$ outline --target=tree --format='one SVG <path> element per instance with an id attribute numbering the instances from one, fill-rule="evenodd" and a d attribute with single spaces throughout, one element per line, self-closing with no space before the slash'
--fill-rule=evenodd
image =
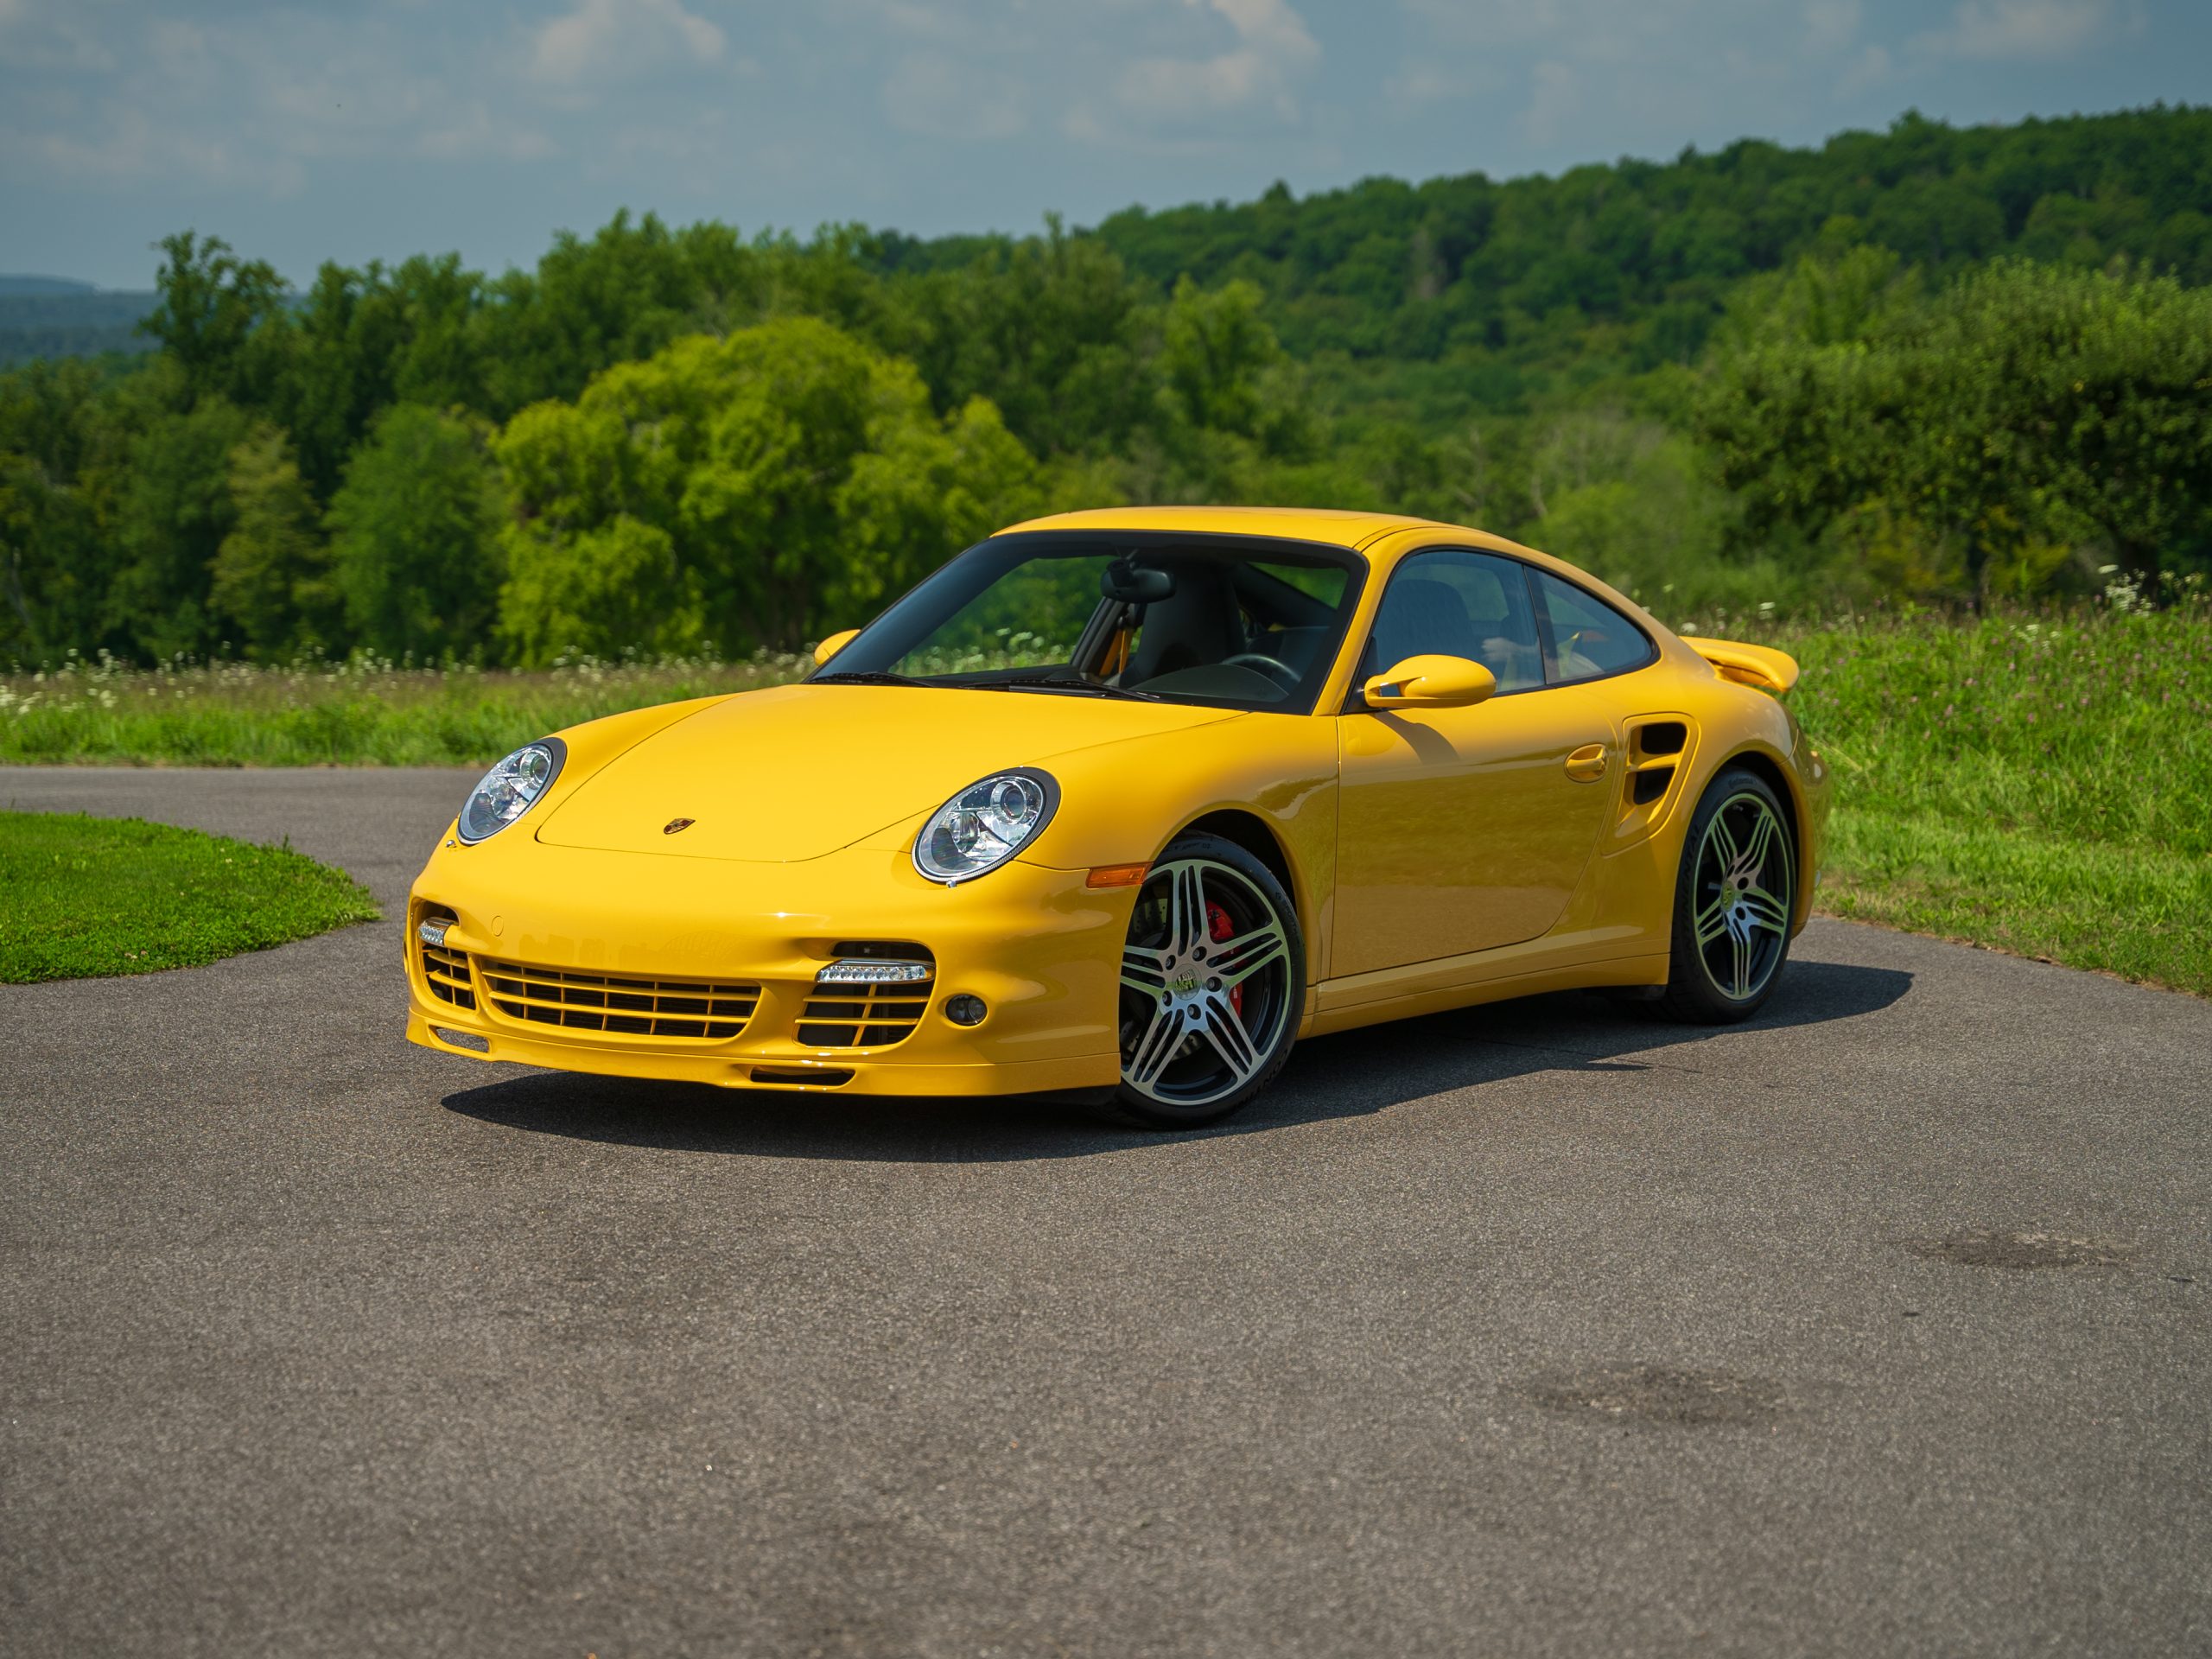
<path id="1" fill-rule="evenodd" d="M 351 461 L 327 514 L 335 580 L 353 642 L 387 657 L 431 660 L 464 657 L 481 649 L 492 628 L 501 574 L 501 496 L 487 456 L 488 433 L 476 423 L 416 404 L 398 404 L 384 412 Z"/>
<path id="2" fill-rule="evenodd" d="M 910 363 L 879 353 L 824 321 L 787 317 L 718 340 L 696 336 L 595 378 L 575 404 L 543 403 L 518 415 L 497 447 L 515 510 L 504 537 L 511 573 L 501 599 L 501 630 L 521 660 L 542 663 L 564 650 L 684 649 L 705 641 L 729 649 L 756 643 L 793 650 L 881 595 L 887 585 L 934 567 L 1033 485 L 1034 464 L 981 399 L 940 422 Z M 620 593 L 620 607 L 594 609 Z"/>
<path id="3" fill-rule="evenodd" d="M 2212 552 L 2212 292 L 2087 271 L 2000 260 L 1921 302 L 1868 315 L 1859 337 L 1822 339 L 1785 328 L 1753 340 L 1720 366 L 1697 414 L 1724 483 L 1739 492 L 1750 538 L 1787 526 L 1816 537 L 1841 524 L 1908 525 L 1942 544 L 1976 596 L 1988 594 L 1999 570 L 2050 568 L 2050 544 L 2080 548 L 2087 563 L 2107 558 L 2139 575 L 2202 563 Z"/>
<path id="4" fill-rule="evenodd" d="M 289 440 L 282 429 L 264 422 L 231 451 L 229 480 L 233 525 L 219 547 L 213 566 L 212 599 L 218 613 L 235 628 L 234 637 L 257 660 L 282 661 L 332 645 L 338 607 L 315 501 L 302 480 Z"/>
<path id="5" fill-rule="evenodd" d="M 81 360 L 33 364 L 19 373 L 0 376 L 0 658 L 37 663 L 57 658 L 72 646 L 88 652 L 110 641 L 103 633 L 105 600 L 118 558 L 113 524 L 116 490 L 128 437 L 118 398 L 105 393 L 99 372 Z"/>
<path id="6" fill-rule="evenodd" d="M 1042 502 L 1038 467 L 988 400 L 976 397 L 940 426 L 924 421 L 897 422 L 879 434 L 877 446 L 856 456 L 834 506 L 851 540 L 852 556 L 823 591 L 817 613 L 824 625 L 850 626 L 874 615 L 953 552 L 983 537 Z"/>
<path id="7" fill-rule="evenodd" d="M 1055 218 L 1044 238 L 1010 243 L 994 240 L 957 270 L 926 273 L 912 280 L 908 298 L 916 319 L 915 360 L 941 410 L 956 412 L 974 397 L 987 397 L 999 408 L 1008 428 L 1032 450 L 1045 454 L 1096 453 L 1117 448 L 1147 416 L 1145 377 L 1138 342 L 1142 294 L 1110 250 L 1094 238 L 1069 237 Z"/>
<path id="8" fill-rule="evenodd" d="M 1262 315 L 1265 296 L 1249 282 L 1236 281 L 1208 293 L 1186 276 L 1179 282 L 1163 321 L 1160 367 L 1173 415 L 1178 423 L 1253 437 L 1262 436 L 1272 413 L 1263 395 L 1263 377 L 1282 358 L 1280 345 Z"/>
<path id="9" fill-rule="evenodd" d="M 177 654 L 207 656 L 225 642 L 211 600 L 213 564 L 237 517 L 230 486 L 230 456 L 251 428 L 249 416 L 223 397 L 208 394 L 186 411 L 164 413 L 154 418 L 130 447 L 127 480 L 120 492 L 116 531 L 123 561 L 105 595 L 103 628 L 141 659 L 158 660 Z"/>
<path id="10" fill-rule="evenodd" d="M 162 239 L 165 260 L 157 276 L 158 302 L 140 324 L 141 331 L 155 338 L 181 373 L 188 400 L 213 396 L 257 407 L 270 390 L 277 369 L 276 344 L 267 325 L 282 315 L 286 288 L 273 267 L 262 261 L 240 261 L 220 238 L 200 238 L 188 231 Z"/>

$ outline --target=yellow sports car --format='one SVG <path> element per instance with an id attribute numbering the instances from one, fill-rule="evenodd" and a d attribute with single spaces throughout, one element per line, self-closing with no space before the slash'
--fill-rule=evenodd
<path id="1" fill-rule="evenodd" d="M 924 1096 L 1032 1095 L 1083 1099 L 1149 1127 L 1188 1128 L 1225 1116 L 1266 1085 L 1298 1037 L 1565 987 L 1628 988 L 1693 1020 L 1741 1020 L 1770 995 L 1806 912 L 1828 807 L 1827 770 L 1783 703 L 1797 666 L 1772 649 L 1675 636 L 1626 598 L 1564 563 L 1484 533 L 1402 517 L 1283 509 L 1135 509 L 1069 514 L 1014 526 L 956 556 L 864 628 L 825 640 L 804 683 L 638 710 L 538 740 L 499 762 L 474 790 L 413 887 L 409 916 L 410 1039 L 451 1052 L 581 1071 L 782 1090 Z"/>

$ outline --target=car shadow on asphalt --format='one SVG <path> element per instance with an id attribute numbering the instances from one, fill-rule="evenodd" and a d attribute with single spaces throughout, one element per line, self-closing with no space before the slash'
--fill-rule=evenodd
<path id="1" fill-rule="evenodd" d="M 452 1112 L 506 1128 L 650 1149 L 779 1158 L 908 1162 L 996 1162 L 1067 1158 L 1293 1128 L 1300 1125 L 1372 1115 L 1403 1103 L 1536 1072 L 1605 1072 L 1649 1069 L 1638 1056 L 1674 1050 L 1665 1065 L 1696 1068 L 1695 1046 L 1725 1036 L 1839 1022 L 1881 1011 L 1907 995 L 1914 976 L 1900 970 L 1817 962 L 1792 963 L 1770 1003 L 1755 1020 L 1726 1028 L 1676 1025 L 1648 1008 L 1574 992 L 1534 997 L 1375 1027 L 1300 1044 L 1274 1084 L 1253 1104 L 1224 1124 L 1179 1135 L 1159 1135 L 1106 1125 L 1077 1107 L 1011 1098 L 902 1099 L 730 1089 L 535 1071 L 446 1096 L 442 1103 Z"/>

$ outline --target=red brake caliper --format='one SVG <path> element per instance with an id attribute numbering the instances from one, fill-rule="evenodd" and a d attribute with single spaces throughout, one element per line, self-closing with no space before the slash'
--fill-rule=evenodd
<path id="1" fill-rule="evenodd" d="M 1211 942 L 1221 943 L 1230 940 L 1235 931 L 1233 922 L 1225 909 L 1217 902 L 1209 900 L 1207 904 L 1208 932 Z M 1230 999 L 1232 1010 L 1241 1020 L 1243 998 L 1242 983 L 1230 988 Z"/>

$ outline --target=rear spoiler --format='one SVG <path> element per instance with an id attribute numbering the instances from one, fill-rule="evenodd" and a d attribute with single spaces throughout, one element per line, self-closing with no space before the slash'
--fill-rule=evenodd
<path id="1" fill-rule="evenodd" d="M 1781 651 L 1749 644 L 1684 635 L 1681 641 L 1708 662 L 1723 678 L 1780 696 L 1787 693 L 1798 680 L 1800 671 L 1796 659 Z"/>

